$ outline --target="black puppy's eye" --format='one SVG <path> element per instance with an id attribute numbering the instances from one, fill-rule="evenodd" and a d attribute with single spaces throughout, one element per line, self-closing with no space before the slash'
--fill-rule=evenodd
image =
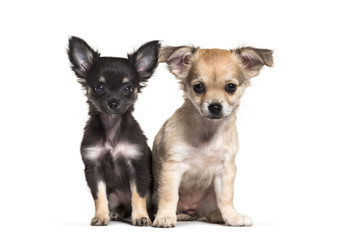
<path id="1" fill-rule="evenodd" d="M 225 91 L 229 93 L 234 93 L 237 89 L 237 85 L 230 83 L 225 86 Z"/>
<path id="2" fill-rule="evenodd" d="M 102 93 L 104 89 L 104 87 L 103 83 L 96 83 L 95 85 L 95 89 L 96 93 Z"/>
<path id="3" fill-rule="evenodd" d="M 133 90 L 131 86 L 126 86 L 123 91 L 125 95 L 129 96 L 130 95 L 132 94 Z"/>
<path id="4" fill-rule="evenodd" d="M 198 83 L 198 84 L 193 85 L 193 88 L 195 92 L 200 94 L 204 92 L 205 90 L 204 85 L 202 83 Z"/>

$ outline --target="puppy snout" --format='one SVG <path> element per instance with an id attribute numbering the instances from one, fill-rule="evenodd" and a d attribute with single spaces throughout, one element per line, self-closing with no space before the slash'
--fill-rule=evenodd
<path id="1" fill-rule="evenodd" d="M 212 113 L 214 115 L 219 115 L 222 111 L 222 105 L 219 103 L 211 103 L 208 107 L 210 113 Z"/>
<path id="2" fill-rule="evenodd" d="M 114 110 L 118 107 L 119 103 L 117 100 L 112 100 L 108 102 L 108 107 L 112 110 Z"/>

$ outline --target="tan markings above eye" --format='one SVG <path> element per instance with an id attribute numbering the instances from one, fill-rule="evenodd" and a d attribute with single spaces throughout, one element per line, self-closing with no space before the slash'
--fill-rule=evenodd
<path id="1" fill-rule="evenodd" d="M 106 81 L 104 77 L 102 76 L 97 80 L 101 83 L 106 83 Z"/>
<path id="2" fill-rule="evenodd" d="M 234 84 L 238 86 L 240 85 L 240 83 L 237 79 L 231 78 L 226 80 L 225 79 L 226 84 L 231 84 L 229 83 Z"/>

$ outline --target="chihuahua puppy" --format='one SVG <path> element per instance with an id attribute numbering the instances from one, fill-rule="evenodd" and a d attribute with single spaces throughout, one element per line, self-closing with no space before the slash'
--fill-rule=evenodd
<path id="1" fill-rule="evenodd" d="M 73 36 L 69 40 L 68 54 L 72 69 L 75 73 L 86 92 L 89 106 L 89 119 L 85 127 L 83 139 L 81 145 L 81 153 L 85 168 L 85 176 L 95 202 L 95 215 L 90 224 L 96 226 L 107 225 L 110 220 L 116 220 L 131 216 L 133 225 L 144 226 L 152 225 L 147 210 L 149 206 L 149 196 L 152 187 L 151 166 L 151 151 L 147 144 L 146 139 L 138 123 L 132 115 L 133 107 L 139 93 L 147 80 L 151 77 L 157 66 L 160 43 L 156 41 L 148 42 L 126 58 L 106 57 L 100 57 L 100 53 L 94 50 L 82 39 Z"/>
<path id="2" fill-rule="evenodd" d="M 252 223 L 251 219 L 238 213 L 233 206 L 233 186 L 236 173 L 235 157 L 238 151 L 238 136 L 236 128 L 236 113 L 245 89 L 250 85 L 250 79 L 258 75 L 261 68 L 265 65 L 269 67 L 273 65 L 272 50 L 246 47 L 228 51 L 219 49 L 202 49 L 186 46 L 179 47 L 165 47 L 161 49 L 159 56 L 159 62 L 167 62 L 169 71 L 179 80 L 183 90 L 185 102 L 164 124 L 155 138 L 153 146 L 153 163 L 154 185 L 153 202 L 158 210 L 152 226 L 159 227 L 174 227 L 177 220 L 184 220 L 205 219 L 210 222 L 221 223 L 232 226 L 250 226 Z"/>

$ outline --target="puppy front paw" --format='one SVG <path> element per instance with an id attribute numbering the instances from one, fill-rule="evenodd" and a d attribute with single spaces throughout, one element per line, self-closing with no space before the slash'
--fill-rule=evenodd
<path id="1" fill-rule="evenodd" d="M 151 225 L 151 221 L 149 217 L 148 216 L 144 216 L 144 217 L 137 218 L 133 218 L 132 220 L 132 224 L 136 226 L 149 226 Z"/>
<path id="2" fill-rule="evenodd" d="M 251 219 L 248 217 L 243 215 L 239 215 L 239 214 L 237 215 L 229 216 L 225 218 L 225 224 L 229 226 L 242 226 L 240 227 L 247 226 L 251 226 L 253 223 L 252 219 Z"/>
<path id="3" fill-rule="evenodd" d="M 107 216 L 95 216 L 91 221 L 91 226 L 104 226 L 108 225 L 108 224 L 110 220 L 110 219 L 109 215 L 105 215 Z"/>
<path id="4" fill-rule="evenodd" d="M 176 221 L 176 216 L 172 217 L 174 216 L 170 217 L 171 216 L 163 217 L 157 216 L 155 220 L 154 221 L 152 226 L 155 227 L 168 228 L 175 227 L 177 220 Z"/>

